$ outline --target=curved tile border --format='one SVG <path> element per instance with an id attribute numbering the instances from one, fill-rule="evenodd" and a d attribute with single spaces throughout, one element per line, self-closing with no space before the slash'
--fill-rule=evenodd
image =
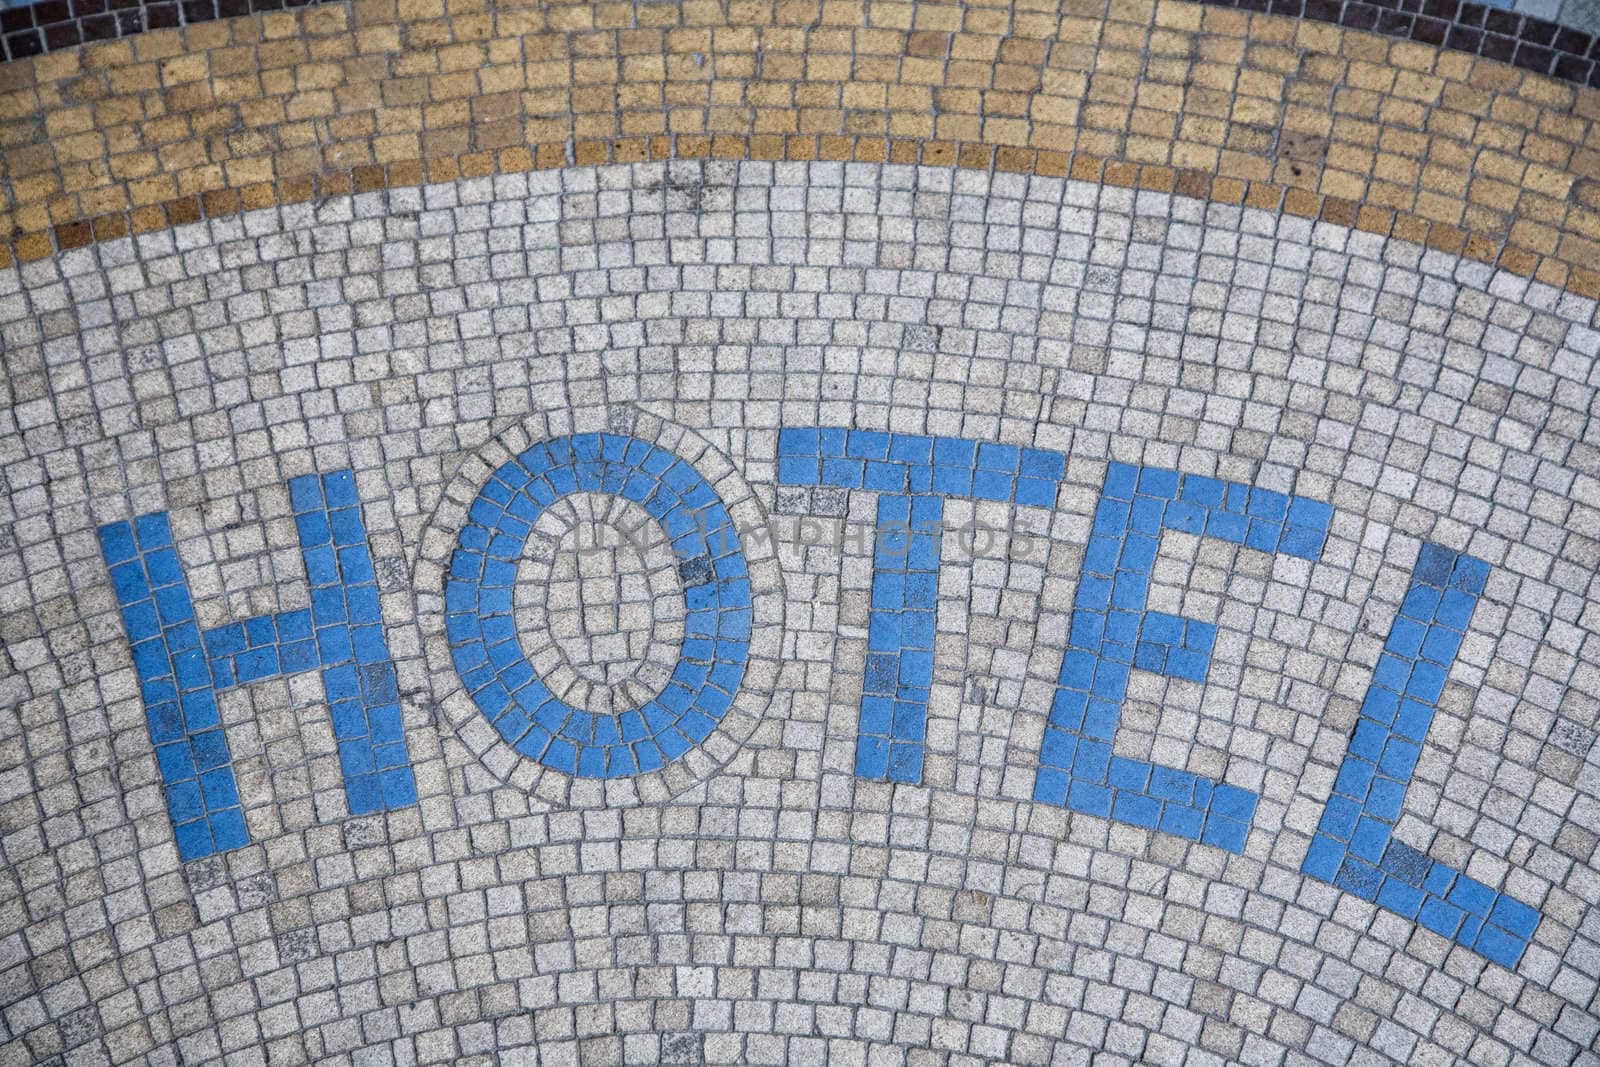
<path id="1" fill-rule="evenodd" d="M 548 166 L 669 158 L 851 159 L 1096 175 L 1189 195 L 1235 196 L 1379 226 L 1561 285 L 1600 261 L 1600 154 L 1592 144 L 1600 93 L 1488 61 L 1367 33 L 1171 0 L 1128 11 L 1109 2 L 1096 14 L 914 4 L 904 13 L 833 4 L 804 25 L 766 9 L 732 9 L 711 26 L 694 10 L 642 3 L 610 9 L 555 5 L 405 19 L 393 0 L 358 0 L 156 33 L 0 67 L 0 234 L 24 261 L 104 238 L 217 214 L 382 187 Z"/>
<path id="2" fill-rule="evenodd" d="M 1481 234 L 1405 212 L 1263 181 L 1244 181 L 1197 171 L 1055 152 L 973 143 L 898 141 L 844 137 L 792 138 L 723 135 L 644 138 L 542 145 L 361 167 L 278 184 L 262 183 L 239 190 L 219 190 L 122 213 L 57 225 L 50 233 L 29 234 L 0 249 L 0 266 L 39 260 L 63 251 L 248 211 L 360 193 L 569 166 L 685 159 L 882 162 L 1061 177 L 1281 212 L 1389 236 L 1503 268 L 1512 273 L 1593 298 L 1600 298 L 1600 270 L 1553 255 L 1544 256 Z"/>
<path id="3" fill-rule="evenodd" d="M 1256 13 L 1288 16 L 1378 33 L 1505 62 L 1580 85 L 1600 87 L 1600 36 L 1588 29 L 1463 0 L 1197 0 L 1202 3 Z M 304 6 L 326 0 L 45 0 L 25 7 L 0 11 L 0 61 L 17 59 L 157 29 Z"/>

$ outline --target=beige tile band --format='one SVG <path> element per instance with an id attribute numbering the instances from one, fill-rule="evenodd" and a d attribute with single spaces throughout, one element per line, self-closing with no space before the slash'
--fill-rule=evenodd
<path id="1" fill-rule="evenodd" d="M 397 186 L 545 167 L 672 158 L 883 160 L 1061 175 L 1262 207 L 1395 235 L 1600 298 L 1600 93 L 1475 57 L 1322 24 L 1166 0 L 1027 4 L 806 2 L 548 4 L 361 0 L 215 22 L 0 65 L 0 262 L 33 260 L 99 241 L 244 210 Z"/>

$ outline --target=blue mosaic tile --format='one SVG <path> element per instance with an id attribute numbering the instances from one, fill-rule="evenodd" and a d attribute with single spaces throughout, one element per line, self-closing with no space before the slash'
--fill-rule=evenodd
<path id="1" fill-rule="evenodd" d="M 586 778 L 629 778 L 662 767 L 705 741 L 729 708 L 743 678 L 753 620 L 747 568 L 731 516 L 717 494 L 687 462 L 638 438 L 613 434 L 585 434 L 537 443 L 493 473 L 477 495 L 451 558 L 445 592 L 446 632 L 454 665 L 473 701 L 504 741 L 521 754 L 559 772 Z M 612 715 L 595 715 L 570 706 L 547 691 L 518 644 L 512 619 L 511 583 L 532 527 L 547 506 L 575 492 L 604 492 L 633 501 L 659 522 L 670 539 L 688 611 L 681 655 L 665 688 L 641 708 Z M 844 461 L 845 439 L 813 431 L 782 431 L 805 442 L 811 465 L 790 470 L 802 484 L 814 484 L 823 459 Z"/>
<path id="2" fill-rule="evenodd" d="M 1320 558 L 1333 512 L 1329 504 L 1262 489 L 1163 470 L 1111 464 L 1094 515 L 1058 683 L 1041 749 L 1034 796 L 1040 801 L 1241 851 L 1258 801 L 1254 793 L 1172 769 L 1110 756 L 1130 670 L 1142 669 L 1203 682 L 1216 636 L 1215 626 L 1144 609 L 1160 531 L 1172 529 L 1305 559 Z M 1538 912 L 1393 840 L 1393 831 L 1434 710 L 1489 571 L 1484 561 L 1425 545 L 1380 661 L 1304 867 L 1306 872 L 1454 939 L 1494 961 L 1514 967 L 1538 923 Z M 879 491 L 879 526 L 903 518 L 911 501 L 957 495 L 1050 507 L 1061 472 L 1059 455 L 963 439 L 836 430 L 782 432 L 778 460 L 780 482 Z M 892 778 L 894 745 L 912 740 L 898 731 L 926 712 L 907 685 L 921 681 L 923 629 L 910 621 L 918 606 L 907 596 L 908 581 L 922 561 L 896 566 L 875 554 L 865 682 L 859 721 L 857 774 Z"/>
<path id="3" fill-rule="evenodd" d="M 1397 617 L 1393 623 L 1314 838 L 1301 871 L 1383 906 L 1510 969 L 1516 966 L 1538 922 L 1538 911 L 1393 839 L 1394 826 L 1439 695 L 1488 574 L 1487 563 L 1433 544 L 1424 544 Z"/>
<path id="4" fill-rule="evenodd" d="M 157 513 L 100 527 L 100 542 L 127 630 L 181 860 L 188 861 L 248 843 L 228 746 L 216 709 L 216 692 L 261 679 L 321 668 L 340 751 L 347 801 L 353 815 L 416 803 L 416 791 L 401 734 L 394 671 L 378 621 L 375 577 L 350 471 L 291 479 L 290 495 L 312 592 L 313 608 L 258 617 L 201 631 L 194 626 L 192 600 L 165 514 Z M 390 680 L 373 691 L 381 700 L 344 692 L 341 669 L 353 669 L 358 654 Z M 374 721 L 380 722 L 383 745 L 373 748 Z M 352 640 L 352 620 L 370 620 Z M 324 544 L 339 552 L 336 558 L 324 554 Z"/>
<path id="5" fill-rule="evenodd" d="M 1107 470 L 1068 627 L 1068 641 L 1041 753 L 1033 797 L 1037 800 L 1184 837 L 1236 852 L 1242 851 L 1258 797 L 1253 792 L 1137 760 L 1114 760 L 1110 777 L 1100 775 L 1096 759 L 1084 759 L 1085 741 L 1112 742 L 1132 667 L 1203 683 L 1218 631 L 1214 625 L 1144 608 L 1161 531 L 1174 529 L 1309 559 L 1319 558 L 1332 512 L 1328 505 L 1278 493 L 1162 469 L 1112 463 Z"/>
<path id="6" fill-rule="evenodd" d="M 777 468 L 780 485 L 817 485 L 879 492 L 867 654 L 862 701 L 859 714 L 855 774 L 860 777 L 919 784 L 922 779 L 928 692 L 932 679 L 932 651 L 938 564 L 942 541 L 943 500 L 952 496 L 1052 508 L 1066 461 L 1060 453 L 962 438 L 826 428 L 779 430 Z"/>
<path id="7" fill-rule="evenodd" d="M 191 699 L 209 680 L 195 686 L 191 677 L 180 682 L 176 660 L 184 628 L 163 624 L 156 599 L 188 605 L 191 599 L 181 568 L 175 574 L 164 558 L 152 567 L 152 560 L 170 552 L 170 534 L 165 515 L 152 515 L 132 522 L 111 523 L 100 528 L 100 542 L 122 613 L 146 707 L 147 725 L 156 750 L 167 806 L 181 857 L 185 861 L 218 852 L 218 816 L 237 804 L 226 740 L 219 729 L 211 722 L 186 722 L 180 710 L 185 696 L 203 719 L 200 702 Z M 215 767 L 220 752 L 220 769 L 208 770 L 208 778 L 227 778 L 227 789 L 212 786 L 212 800 L 232 795 L 235 803 L 209 807 L 199 780 L 202 767 Z M 153 704 L 150 697 L 158 693 L 172 698 Z"/>
<path id="8" fill-rule="evenodd" d="M 931 686 L 936 604 L 936 581 L 942 524 L 942 498 L 885 494 L 878 499 L 868 643 L 868 665 L 860 711 L 855 772 L 858 776 L 907 782 L 921 781 L 929 690 Z M 889 447 L 886 435 L 880 435 L 884 455 Z"/>
<path id="9" fill-rule="evenodd" d="M 779 432 L 777 464 L 780 484 L 817 485 L 898 493 L 936 493 L 942 496 L 965 496 L 1045 507 L 1053 506 L 1056 486 L 1064 471 L 1064 459 L 1059 453 L 961 438 L 828 428 L 818 430 L 786 429 Z"/>

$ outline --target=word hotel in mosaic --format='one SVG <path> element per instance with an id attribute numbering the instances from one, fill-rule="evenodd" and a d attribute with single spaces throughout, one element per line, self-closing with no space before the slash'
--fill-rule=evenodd
<path id="1" fill-rule="evenodd" d="M 624 434 L 594 433 L 540 440 L 492 472 L 480 487 L 450 556 L 444 591 L 446 632 L 454 671 L 479 712 L 520 756 L 554 772 L 578 778 L 627 778 L 659 770 L 703 744 L 735 701 L 750 657 L 753 596 L 740 535 L 725 503 L 694 465 L 661 446 Z M 187 861 L 243 846 L 249 839 L 217 702 L 218 691 L 271 677 L 318 670 L 331 714 L 349 812 L 372 813 L 417 803 L 393 663 L 379 613 L 378 586 L 353 476 L 348 470 L 294 478 L 289 487 L 311 606 L 200 630 L 165 513 L 102 526 L 99 539 L 122 613 L 180 856 Z M 1172 530 L 1308 560 L 1320 559 L 1333 509 L 1325 503 L 1217 479 L 1111 463 L 1095 508 L 1033 786 L 1034 801 L 1241 853 L 1258 795 L 1190 772 L 1112 754 L 1132 670 L 1204 681 L 1217 631 L 1215 625 L 1145 608 L 1160 533 Z M 878 522 L 854 773 L 864 779 L 920 784 L 935 651 L 934 621 L 943 504 L 957 498 L 1052 510 L 1066 462 L 1059 452 L 961 438 L 822 427 L 782 429 L 778 436 L 777 482 L 873 494 Z M 1539 920 L 1536 910 L 1402 843 L 1393 835 L 1412 770 L 1490 568 L 1479 559 L 1425 543 L 1391 627 L 1301 872 L 1406 917 L 1507 967 L 1516 966 Z M 547 508 L 579 492 L 621 498 L 643 509 L 668 539 L 685 599 L 684 638 L 669 681 L 643 705 L 609 714 L 573 707 L 552 693 L 520 645 L 512 609 L 514 576 L 534 526 Z"/>

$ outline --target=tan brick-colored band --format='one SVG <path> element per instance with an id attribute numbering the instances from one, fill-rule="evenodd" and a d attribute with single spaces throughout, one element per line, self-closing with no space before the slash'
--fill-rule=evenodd
<path id="1" fill-rule="evenodd" d="M 1249 204 L 1418 241 L 1597 297 L 1600 293 L 1600 93 L 1475 57 L 1322 24 L 1166 0 L 1101 0 L 998 4 L 822 0 L 488 4 L 483 0 L 358 0 L 289 12 L 208 23 L 0 65 L 0 242 L 0 259 L 35 259 L 92 242 L 272 204 L 535 167 L 666 158 L 884 160 L 1055 174 Z"/>

